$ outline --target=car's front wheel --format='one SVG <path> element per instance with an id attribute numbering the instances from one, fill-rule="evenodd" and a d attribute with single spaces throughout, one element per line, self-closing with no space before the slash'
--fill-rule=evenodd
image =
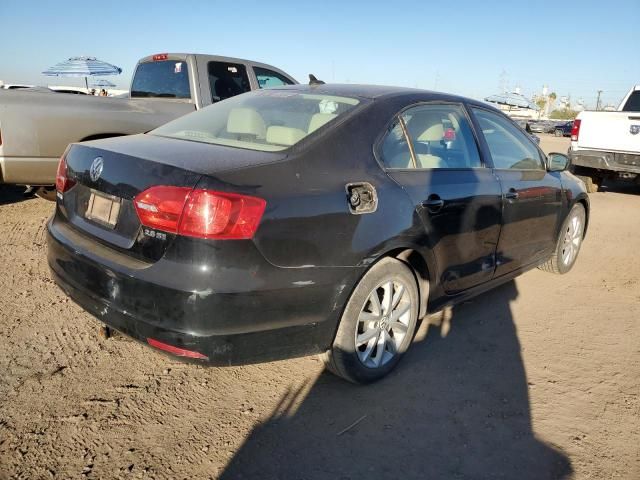
<path id="1" fill-rule="evenodd" d="M 324 356 L 328 369 L 338 376 L 355 383 L 370 383 L 383 377 L 394 368 L 412 341 L 416 326 L 419 307 L 419 296 L 415 278 L 410 268 L 402 262 L 393 258 L 383 258 L 366 273 L 355 288 L 343 313 L 332 347 Z"/>
<path id="2" fill-rule="evenodd" d="M 586 223 L 586 214 L 584 206 L 579 203 L 573 206 L 569 214 L 565 220 L 556 243 L 556 247 L 550 258 L 543 264 L 539 268 L 550 273 L 563 274 L 568 272 L 574 265 L 581 247 Z"/>

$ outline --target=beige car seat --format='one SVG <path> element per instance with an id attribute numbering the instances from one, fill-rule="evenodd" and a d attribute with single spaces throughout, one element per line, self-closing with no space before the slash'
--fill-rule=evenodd
<path id="1" fill-rule="evenodd" d="M 266 143 L 287 146 L 291 146 L 298 142 L 308 134 L 301 129 L 279 126 L 271 126 L 267 128 L 266 137 Z"/>
<path id="2" fill-rule="evenodd" d="M 237 135 L 237 140 L 246 139 L 247 136 L 251 139 L 264 139 L 266 135 L 266 125 L 261 115 L 256 110 L 248 108 L 234 108 L 229 113 L 227 124 L 227 131 L 232 134 Z"/>
<path id="3" fill-rule="evenodd" d="M 337 114 L 323 113 L 317 113 L 312 116 L 310 120 L 308 129 L 308 133 L 312 133 L 314 131 L 318 129 L 330 121 L 337 117 Z"/>
<path id="4" fill-rule="evenodd" d="M 435 111 L 425 111 L 414 114 L 407 124 L 407 130 L 415 146 L 416 142 L 426 144 L 427 148 L 425 153 L 416 148 L 416 158 L 417 168 L 445 168 L 446 165 L 442 157 L 434 154 L 431 150 L 431 145 L 439 147 L 444 135 L 444 128 L 442 124 L 441 114 Z"/>

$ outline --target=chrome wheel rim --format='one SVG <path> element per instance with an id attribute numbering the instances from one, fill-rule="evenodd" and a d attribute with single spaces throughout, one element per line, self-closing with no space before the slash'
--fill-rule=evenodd
<path id="1" fill-rule="evenodd" d="M 370 292 L 358 316 L 358 323 L 355 334 L 355 349 L 361 363 L 367 368 L 378 368 L 385 365 L 398 355 L 399 350 L 408 332 L 411 318 L 411 299 L 408 288 L 403 281 L 395 278 L 383 281 Z"/>
<path id="2" fill-rule="evenodd" d="M 579 215 L 575 214 L 570 219 L 564 233 L 563 243 L 561 255 L 563 264 L 566 266 L 571 265 L 577 256 L 582 239 L 583 222 Z"/>

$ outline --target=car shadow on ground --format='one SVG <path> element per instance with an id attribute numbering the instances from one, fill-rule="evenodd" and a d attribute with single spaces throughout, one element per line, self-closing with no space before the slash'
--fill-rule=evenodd
<path id="1" fill-rule="evenodd" d="M 620 193 L 636 195 L 640 195 L 640 184 L 636 183 L 632 181 L 622 181 L 608 180 L 600 187 L 599 192 L 605 192 Z"/>
<path id="2" fill-rule="evenodd" d="M 421 327 L 414 344 L 401 364 L 388 378 L 369 386 L 351 385 L 327 373 L 306 385 L 288 392 L 270 417 L 251 432 L 219 478 L 303 479 L 402 478 L 504 478 L 535 479 L 566 478 L 573 472 L 566 454 L 535 436 L 532 429 L 527 379 L 510 305 L 517 296 L 517 288 L 513 281 L 472 301 L 428 317 Z"/>
<path id="3" fill-rule="evenodd" d="M 33 195 L 25 195 L 26 187 L 22 186 L 6 185 L 0 185 L 0 205 L 15 203 L 35 198 L 37 198 Z"/>

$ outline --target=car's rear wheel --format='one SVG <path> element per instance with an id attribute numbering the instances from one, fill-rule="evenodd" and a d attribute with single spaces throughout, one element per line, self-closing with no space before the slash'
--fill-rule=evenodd
<path id="1" fill-rule="evenodd" d="M 585 184 L 585 188 L 588 193 L 594 193 L 598 192 L 599 188 L 599 184 L 600 184 L 602 180 L 596 176 L 582 175 L 575 175 Z"/>
<path id="2" fill-rule="evenodd" d="M 556 130 L 555 131 L 555 136 L 558 137 L 562 137 L 563 135 L 563 131 L 558 129 Z"/>
<path id="3" fill-rule="evenodd" d="M 550 273 L 563 274 L 571 270 L 578 256 L 584 235 L 584 230 L 586 223 L 586 213 L 582 204 L 575 204 L 564 222 L 557 241 L 555 250 L 549 259 L 543 264 L 539 268 Z"/>
<path id="4" fill-rule="evenodd" d="M 354 290 L 343 313 L 332 347 L 324 356 L 328 369 L 338 376 L 355 383 L 370 383 L 383 377 L 394 368 L 412 341 L 416 326 L 419 306 L 419 296 L 415 278 L 410 268 L 402 262 L 393 258 L 384 258 L 374 265 L 363 277 Z"/>

